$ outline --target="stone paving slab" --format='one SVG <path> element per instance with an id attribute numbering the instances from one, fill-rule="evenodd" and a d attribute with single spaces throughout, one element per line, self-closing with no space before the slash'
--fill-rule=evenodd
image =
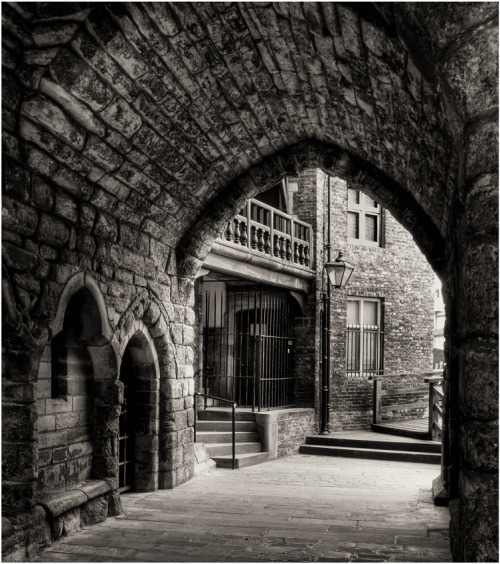
<path id="1" fill-rule="evenodd" d="M 39 562 L 360 562 L 451 562 L 448 539 L 449 509 L 432 505 L 431 485 L 438 471 L 432 464 L 347 459 L 297 455 L 234 471 L 217 468 L 175 489 L 141 494 L 130 493 L 122 495 L 124 514 L 83 530 L 54 545 L 37 558 Z"/>

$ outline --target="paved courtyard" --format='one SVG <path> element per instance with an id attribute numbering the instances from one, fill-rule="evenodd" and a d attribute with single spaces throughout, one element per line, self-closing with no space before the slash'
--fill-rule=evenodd
<path id="1" fill-rule="evenodd" d="M 38 561 L 51 562 L 247 562 L 251 561 L 346 562 L 451 562 L 447 534 L 449 515 L 447 508 L 434 507 L 431 496 L 431 482 L 439 473 L 438 465 L 297 455 L 240 470 L 214 470 L 175 489 L 143 494 L 124 494 L 123 499 L 124 514 L 76 534 L 56 544 L 40 556 Z"/>

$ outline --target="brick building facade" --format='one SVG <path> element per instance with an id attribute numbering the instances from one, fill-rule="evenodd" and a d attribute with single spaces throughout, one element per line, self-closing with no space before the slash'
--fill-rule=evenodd
<path id="1" fill-rule="evenodd" d="M 365 375 L 347 375 L 347 300 L 354 297 L 377 299 L 380 305 L 381 327 L 380 349 L 382 355 L 380 369 L 384 373 L 398 375 L 403 387 L 412 379 L 409 375 L 423 374 L 432 371 L 432 326 L 433 304 L 432 291 L 433 275 L 430 267 L 408 232 L 392 216 L 387 210 L 382 209 L 380 245 L 374 246 L 351 243 L 347 235 L 348 189 L 346 183 L 337 178 L 331 178 L 331 228 L 332 260 L 336 251 L 344 250 L 346 259 L 356 267 L 346 290 L 335 290 L 332 294 L 332 374 L 331 391 L 332 405 L 330 418 L 332 430 L 368 428 L 371 421 L 372 399 L 372 384 Z M 309 170 L 299 176 L 300 191 L 295 197 L 294 204 L 299 215 L 314 226 L 316 235 L 315 247 L 317 266 L 316 292 L 307 299 L 312 312 L 316 308 L 322 292 L 321 269 L 325 258 L 324 247 L 327 235 L 327 200 L 328 176 L 318 170 Z M 396 398 L 393 386 L 385 392 L 384 405 L 416 403 L 426 397 L 422 376 L 419 384 L 407 387 L 414 389 L 404 397 Z M 304 381 L 310 371 L 312 356 L 302 355 L 303 368 L 298 367 L 298 374 L 305 373 Z M 310 326 L 319 327 L 319 311 L 310 319 Z M 316 330 L 316 351 L 320 350 L 320 334 Z M 394 411 L 392 418 L 404 417 Z M 409 408 L 407 416 L 416 415 Z M 420 407 L 416 411 L 421 414 L 425 411 Z M 320 359 L 316 356 L 316 367 Z"/>
<path id="2" fill-rule="evenodd" d="M 286 212 L 311 225 L 313 238 L 311 258 L 306 273 L 314 275 L 309 286 L 292 291 L 284 280 L 270 277 L 265 287 L 265 271 L 247 265 L 260 260 L 261 268 L 273 267 L 280 271 L 273 249 L 249 250 L 247 238 L 223 234 L 217 249 L 218 254 L 236 258 L 218 263 L 216 255 L 209 254 L 196 288 L 199 334 L 195 366 L 199 367 L 195 381 L 198 390 L 237 402 L 241 406 L 252 406 L 252 398 L 237 390 L 238 382 L 252 379 L 252 387 L 258 379 L 274 378 L 281 369 L 281 358 L 269 344 L 261 352 L 253 342 L 253 335 L 265 334 L 270 344 L 274 325 L 289 324 L 294 326 L 288 332 L 293 360 L 281 376 L 293 379 L 293 393 L 279 398 L 271 404 L 264 404 L 266 390 L 262 390 L 263 408 L 312 407 L 316 408 L 316 425 L 305 425 L 305 432 L 295 440 L 295 453 L 307 432 L 315 432 L 320 414 L 321 346 L 321 295 L 327 291 L 323 270 L 328 219 L 328 190 L 331 194 L 331 244 L 334 250 L 345 249 L 346 258 L 356 266 L 349 287 L 333 292 L 331 314 L 331 430 L 368 429 L 372 420 L 372 384 L 369 375 L 392 375 L 391 384 L 384 392 L 384 405 L 391 419 L 405 419 L 425 414 L 428 390 L 423 377 L 432 371 L 433 273 L 425 258 L 409 235 L 387 210 L 378 207 L 378 243 L 348 240 L 348 185 L 338 178 L 330 178 L 319 169 L 305 170 L 296 180 L 297 189 L 290 194 Z M 366 322 L 353 330 L 348 330 L 347 303 L 367 300 L 379 319 L 376 334 Z M 301 307 L 295 307 L 292 317 L 283 319 L 275 313 L 266 312 L 261 292 L 293 297 L 300 293 Z M 241 296 L 243 317 L 252 315 L 252 324 L 258 324 L 257 317 L 262 317 L 262 329 L 237 330 L 237 320 L 231 322 L 231 315 L 236 317 L 233 292 Z M 253 223 L 240 215 L 235 221 L 237 231 L 253 232 Z M 284 183 L 257 197 L 270 201 L 284 191 Z M 300 279 L 305 269 L 297 270 L 293 275 Z M 367 351 L 367 343 L 373 343 L 373 351 Z M 243 249 L 252 254 L 235 255 Z M 261 205 L 253 199 L 251 205 L 256 208 Z M 258 362 L 264 367 L 257 376 Z M 241 352 L 242 342 L 245 348 L 244 359 Z M 367 367 L 370 362 L 376 362 L 377 366 Z M 294 264 L 292 259 L 283 265 Z M 256 285 L 260 275 L 262 284 Z M 245 268 L 250 276 L 245 279 Z"/>

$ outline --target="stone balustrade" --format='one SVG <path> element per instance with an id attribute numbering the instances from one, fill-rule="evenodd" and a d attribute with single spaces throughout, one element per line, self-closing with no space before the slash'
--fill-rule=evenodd
<path id="1" fill-rule="evenodd" d="M 299 264 L 310 268 L 312 229 L 310 225 L 272 207 L 256 200 L 250 199 L 241 213 L 231 220 L 220 237 L 224 240 L 245 247 L 250 248 L 289 263 Z"/>

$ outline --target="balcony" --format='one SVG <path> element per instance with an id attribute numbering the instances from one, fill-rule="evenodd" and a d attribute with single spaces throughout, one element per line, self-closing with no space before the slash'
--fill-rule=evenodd
<path id="1" fill-rule="evenodd" d="M 312 240 L 312 226 L 257 200 L 250 199 L 241 213 L 228 223 L 225 231 L 221 234 L 221 239 L 236 245 L 250 249 L 278 260 L 288 265 L 311 268 Z"/>

